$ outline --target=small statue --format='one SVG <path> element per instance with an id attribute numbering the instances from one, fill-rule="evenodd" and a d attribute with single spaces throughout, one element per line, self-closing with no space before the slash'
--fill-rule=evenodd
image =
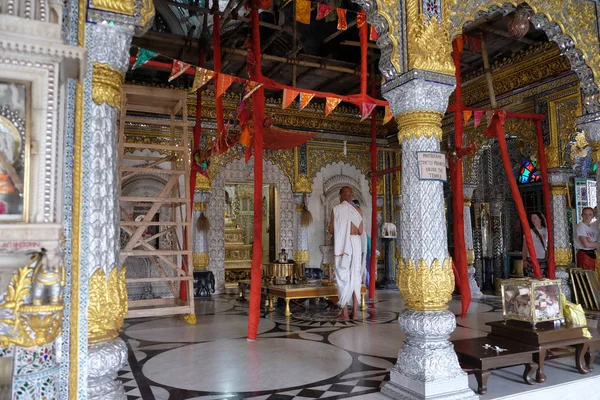
<path id="1" fill-rule="evenodd" d="M 62 294 L 62 289 L 64 282 L 64 270 L 62 266 L 62 258 L 59 251 L 48 252 L 42 248 L 43 257 L 38 263 L 34 270 L 32 280 L 32 303 L 35 307 L 44 304 L 50 304 L 55 305 L 60 303 Z M 48 298 L 48 302 L 45 303 L 46 298 Z"/>

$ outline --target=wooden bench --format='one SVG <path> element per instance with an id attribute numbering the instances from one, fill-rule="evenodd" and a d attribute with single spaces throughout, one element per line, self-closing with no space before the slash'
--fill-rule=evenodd
<path id="1" fill-rule="evenodd" d="M 453 341 L 455 351 L 462 366 L 472 368 L 478 384 L 478 393 L 482 395 L 487 392 L 487 381 L 492 369 L 500 368 L 524 364 L 525 368 L 523 375 L 524 382 L 531 385 L 535 384 L 533 377 L 538 368 L 538 364 L 533 361 L 534 354 L 538 352 L 538 347 L 525 345 L 521 343 L 486 337 L 480 337 Z M 491 348 L 486 348 L 486 345 L 492 346 L 496 346 L 507 351 L 497 351 Z"/>
<path id="2" fill-rule="evenodd" d="M 284 299 L 285 303 L 286 303 L 285 316 L 292 316 L 289 305 L 291 300 L 316 298 L 331 297 L 338 297 L 338 292 L 337 285 L 325 286 L 318 284 L 297 284 L 293 285 L 270 285 L 266 287 L 268 295 L 270 300 L 274 297 Z M 367 286 L 363 285 L 361 287 L 361 301 L 360 309 L 365 310 L 365 297 L 367 290 Z M 271 300 L 271 310 L 274 309 L 273 301 Z"/>

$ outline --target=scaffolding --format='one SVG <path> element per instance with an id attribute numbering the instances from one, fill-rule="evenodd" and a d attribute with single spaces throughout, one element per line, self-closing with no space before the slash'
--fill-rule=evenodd
<path id="1" fill-rule="evenodd" d="M 192 251 L 192 229 L 191 196 L 189 184 L 190 174 L 190 146 L 188 132 L 187 96 L 186 91 L 123 85 L 119 124 L 119 198 L 121 209 L 121 240 L 120 263 L 127 266 L 127 259 L 135 257 L 142 260 L 149 269 L 147 277 L 126 278 L 126 284 L 145 284 L 150 295 L 142 296 L 142 299 L 129 300 L 128 318 L 185 314 L 194 314 Z M 135 177 L 149 178 L 158 183 L 159 192 L 124 195 L 123 188 Z M 132 123 L 142 128 L 143 140 L 129 141 L 125 134 L 125 126 Z M 163 282 L 173 296 L 168 298 L 153 298 L 151 285 Z M 153 143 L 149 133 L 153 130 L 164 131 L 165 135 L 160 136 L 160 143 Z"/>

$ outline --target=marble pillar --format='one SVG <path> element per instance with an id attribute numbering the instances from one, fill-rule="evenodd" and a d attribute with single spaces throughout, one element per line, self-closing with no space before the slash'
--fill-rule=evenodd
<path id="1" fill-rule="evenodd" d="M 406 334 L 406 339 L 399 353 L 397 362 L 390 372 L 390 381 L 383 386 L 381 391 L 384 395 L 396 399 L 477 399 L 476 395 L 469 389 L 467 376 L 460 366 L 452 345 L 447 339 L 456 326 L 455 315 L 446 308 L 454 289 L 454 279 L 447 244 L 447 230 L 444 209 L 443 185 L 441 181 L 420 180 L 417 152 L 440 152 L 441 120 L 448 103 L 448 98 L 454 87 L 454 76 L 424 73 L 430 79 L 421 79 L 420 71 L 413 71 L 397 79 L 393 88 L 387 87 L 383 95 L 389 102 L 398 123 L 399 131 L 398 136 L 402 146 L 401 208 L 400 212 L 401 252 L 397 274 L 398 286 L 407 308 L 399 317 L 399 324 Z M 414 285 L 408 282 L 421 282 Z"/>
<path id="2" fill-rule="evenodd" d="M 301 221 L 301 216 L 304 209 L 304 196 L 308 196 L 303 193 L 295 193 L 294 196 L 296 208 L 297 232 L 297 242 L 293 257 L 295 262 L 299 264 L 308 264 L 310 257 L 308 243 L 308 226 L 302 226 Z"/>
<path id="3" fill-rule="evenodd" d="M 596 172 L 596 181 L 600 183 L 600 112 L 593 112 L 577 118 L 577 123 L 578 129 L 583 130 L 585 133 L 586 139 L 592 148 L 592 158 L 597 167 Z M 600 277 L 600 251 L 596 250 L 596 275 Z M 597 193 L 597 199 L 600 199 L 600 185 L 596 185 Z"/>
<path id="4" fill-rule="evenodd" d="M 475 279 L 475 274 L 476 270 L 474 266 L 475 258 L 475 253 L 473 239 L 473 230 L 471 216 L 471 212 L 472 198 L 476 185 L 468 184 L 463 185 L 464 201 L 464 233 L 466 246 L 468 270 L 469 284 L 472 299 L 477 299 L 483 297 L 483 295 Z"/>
<path id="5" fill-rule="evenodd" d="M 552 226 L 554 238 L 554 256 L 556 268 L 556 278 L 561 279 L 562 283 L 562 291 L 568 299 L 566 300 L 571 300 L 572 293 L 569 284 L 569 274 L 568 269 L 571 267 L 573 259 L 573 252 L 569 230 L 569 224 L 567 212 L 567 186 L 572 173 L 569 169 L 564 168 L 553 168 L 548 171 L 548 176 L 551 189 Z"/>
<path id="6" fill-rule="evenodd" d="M 490 202 L 490 210 L 492 233 L 492 247 L 493 269 L 493 280 L 499 279 L 503 279 L 503 267 L 504 245 L 503 226 L 502 221 L 503 217 L 502 213 L 504 201 L 500 200 L 494 200 Z"/>
<path id="7" fill-rule="evenodd" d="M 208 231 L 199 229 L 196 225 L 193 230 L 194 234 L 193 239 L 193 264 L 194 270 L 203 271 L 207 269 L 210 262 L 208 244 Z M 197 225 L 199 220 L 202 215 L 208 218 L 207 213 L 207 209 L 210 196 L 210 192 L 202 190 L 196 190 L 194 194 L 194 203 L 193 222 Z"/>

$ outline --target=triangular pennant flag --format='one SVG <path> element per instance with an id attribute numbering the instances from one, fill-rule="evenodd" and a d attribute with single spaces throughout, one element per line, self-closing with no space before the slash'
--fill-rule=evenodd
<path id="1" fill-rule="evenodd" d="M 377 32 L 372 24 L 371 26 L 370 24 L 370 40 L 373 41 L 377 41 L 378 37 Z"/>
<path id="2" fill-rule="evenodd" d="M 361 121 L 363 121 L 372 113 L 376 106 L 376 104 L 363 102 L 362 104 L 361 102 Z"/>
<path id="3" fill-rule="evenodd" d="M 485 112 L 487 127 L 489 127 L 492 121 L 492 119 L 494 115 L 494 110 L 486 110 Z"/>
<path id="4" fill-rule="evenodd" d="M 326 17 L 334 8 L 334 7 L 321 3 L 319 3 L 317 9 L 317 15 L 316 20 L 320 20 Z"/>
<path id="5" fill-rule="evenodd" d="M 131 69 L 135 69 L 143 65 L 153 58 L 157 56 L 159 54 L 157 53 L 143 48 L 139 48 L 138 51 L 136 59 Z"/>
<path id="6" fill-rule="evenodd" d="M 473 114 L 473 111 L 471 110 L 464 110 L 463 113 L 463 120 L 465 127 L 471 118 Z"/>
<path id="7" fill-rule="evenodd" d="M 302 92 L 300 95 L 300 110 L 304 109 L 314 97 L 316 95 L 313 93 L 306 93 Z"/>
<path id="8" fill-rule="evenodd" d="M 296 7 L 295 11 L 296 17 L 296 21 L 300 23 L 306 24 L 310 24 L 311 6 L 311 2 L 308 0 L 296 0 Z"/>
<path id="9" fill-rule="evenodd" d="M 477 128 L 480 123 L 483 116 L 484 111 L 479 110 L 474 112 L 474 127 Z"/>
<path id="10" fill-rule="evenodd" d="M 341 99 L 337 98 L 330 97 L 326 97 L 326 101 L 325 114 L 326 117 L 334 110 L 341 101 Z"/>
<path id="11" fill-rule="evenodd" d="M 362 8 L 357 14 L 357 20 L 356 18 L 357 24 L 357 28 L 361 28 L 366 22 L 366 14 L 364 10 Z"/>
<path id="12" fill-rule="evenodd" d="M 196 68 L 196 70 L 193 85 L 190 92 L 194 92 L 202 87 L 212 79 L 215 74 L 215 72 L 208 70 L 204 68 Z"/>
<path id="13" fill-rule="evenodd" d="M 293 102 L 300 92 L 296 90 L 288 89 L 284 89 L 283 96 L 282 109 L 285 109 Z"/>
<path id="14" fill-rule="evenodd" d="M 216 96 L 217 98 L 221 96 L 231 85 L 235 79 L 233 76 L 225 74 L 218 74 L 216 88 Z"/>
<path id="15" fill-rule="evenodd" d="M 337 8 L 338 21 L 337 28 L 339 30 L 346 30 L 347 28 L 346 11 L 348 10 L 341 8 Z"/>
<path id="16" fill-rule="evenodd" d="M 187 71 L 187 70 L 191 65 L 187 63 L 177 60 L 173 60 L 172 71 L 171 69 L 171 74 L 168 80 L 170 82 L 178 77 Z"/>
<path id="17" fill-rule="evenodd" d="M 243 97 L 243 101 L 250 97 L 256 90 L 260 88 L 260 87 L 264 84 L 253 81 L 249 81 L 245 88 L 244 94 Z"/>
<path id="18" fill-rule="evenodd" d="M 389 106 L 386 106 L 385 109 L 385 113 L 384 117 L 383 122 L 384 125 L 388 123 L 393 117 L 391 110 Z"/>

